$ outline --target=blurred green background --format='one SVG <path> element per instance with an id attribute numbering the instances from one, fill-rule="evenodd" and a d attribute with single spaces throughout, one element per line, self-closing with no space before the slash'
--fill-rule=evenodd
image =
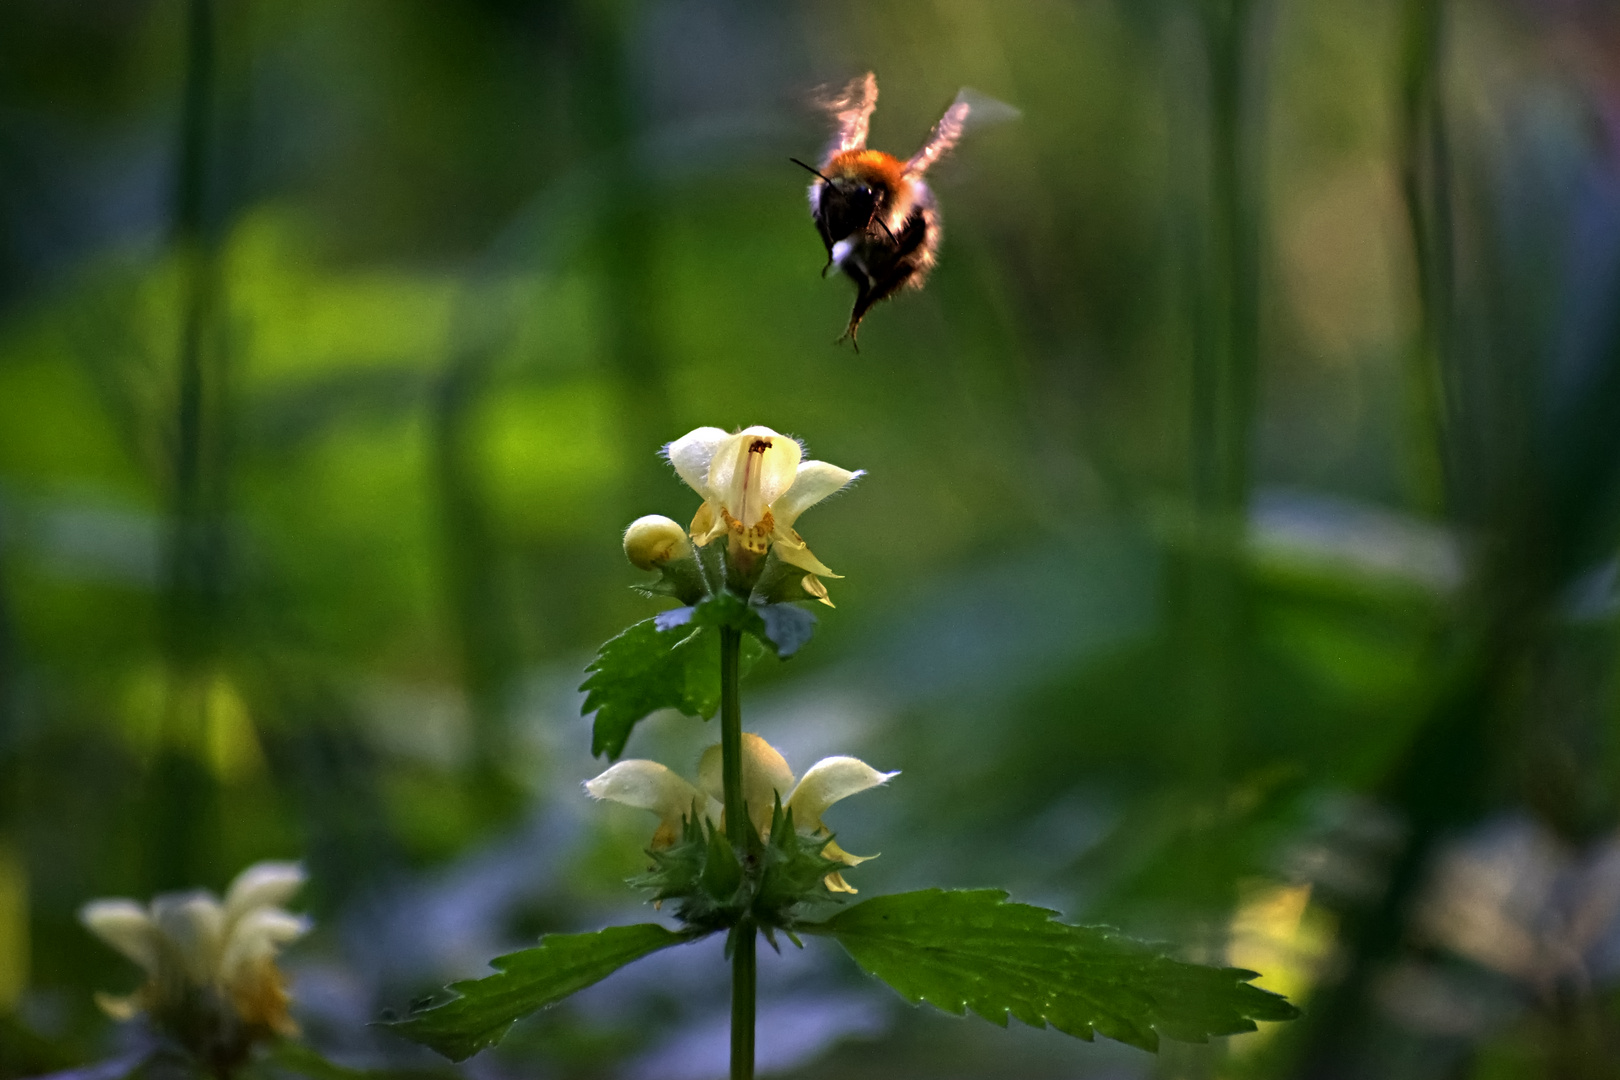
<path id="1" fill-rule="evenodd" d="M 317 931 L 286 957 L 308 1042 L 343 1065 L 384 1071 L 432 1067 L 434 1057 L 365 1024 L 541 933 L 651 917 L 621 881 L 641 867 L 651 819 L 583 797 L 594 763 L 576 689 L 595 644 L 651 611 L 617 545 L 629 519 L 697 507 L 655 451 L 693 426 L 769 424 L 868 478 L 800 523 L 816 554 L 843 574 L 816 641 L 790 663 L 762 662 L 744 688 L 744 716 L 801 770 L 822 753 L 852 752 L 902 777 L 831 815 L 847 848 L 885 854 L 850 877 L 866 894 L 935 884 L 1008 886 L 1019 898 L 1174 943 L 1185 957 L 1254 967 L 1308 1010 L 1301 1022 L 1161 1056 L 910 1009 L 823 942 L 761 961 L 761 1072 L 784 1077 L 1592 1077 L 1620 1075 L 1620 641 L 1620 13 L 1606 0 L 1118 0 L 751 4 L 738 0 L 6 0 L 0 34 L 0 1077 L 23 1077 L 119 1057 L 139 1038 L 99 1014 L 91 993 L 132 988 L 139 974 L 75 921 L 84 900 L 225 882 L 256 858 L 303 858 Z M 850 286 L 826 280 L 798 168 L 827 138 L 811 93 L 871 68 L 882 86 L 872 145 L 907 156 L 963 84 L 1021 109 L 1021 120 L 976 129 L 932 175 L 947 234 L 932 283 L 873 311 L 856 352 L 836 345 Z M 717 948 L 660 954 L 516 1030 L 466 1076 L 705 1080 L 724 1071 L 727 975 Z M 688 772 L 715 729 L 674 715 L 640 727 L 628 750 Z"/>

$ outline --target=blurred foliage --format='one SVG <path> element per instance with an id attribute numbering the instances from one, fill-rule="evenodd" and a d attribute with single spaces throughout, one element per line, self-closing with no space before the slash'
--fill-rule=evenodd
<path id="1" fill-rule="evenodd" d="M 1604 1077 L 1620 1062 L 1620 843 L 1616 546 L 1620 502 L 1620 20 L 1605 0 L 1135 1 L 1022 4 L 410 2 L 406 0 L 12 0 L 0 16 L 0 1077 L 30 1076 L 136 1052 L 90 995 L 128 990 L 137 974 L 75 922 L 84 900 L 224 882 L 255 858 L 304 858 L 318 931 L 288 958 L 308 1043 L 342 1066 L 389 1072 L 434 1062 L 369 1021 L 539 935 L 636 920 L 621 880 L 644 869 L 645 822 L 580 795 L 593 766 L 576 688 L 597 644 L 657 610 L 619 554 L 618 529 L 645 512 L 686 520 L 697 502 L 654 451 L 693 426 L 768 423 L 869 476 L 810 523 L 813 549 L 848 574 L 811 647 L 750 674 L 744 719 L 794 756 L 844 751 L 904 774 L 835 830 L 884 855 L 861 888 L 1005 885 L 1023 899 L 1181 944 L 1188 960 L 1252 965 L 1307 1010 L 1303 1021 L 1159 1057 L 913 1011 L 828 949 L 761 963 L 761 1070 L 785 1076 Z M 1021 121 L 973 131 L 933 176 L 946 227 L 941 265 L 927 289 L 874 310 L 857 354 L 834 346 L 849 299 L 825 281 L 797 167 L 826 137 L 809 93 L 871 67 L 882 81 L 873 145 L 908 154 L 964 83 L 1020 109 Z M 724 1054 L 724 966 L 672 949 L 513 1030 L 488 1067 L 526 1076 L 711 1077 Z M 716 732 L 669 714 L 639 725 L 628 752 L 687 766 Z"/>

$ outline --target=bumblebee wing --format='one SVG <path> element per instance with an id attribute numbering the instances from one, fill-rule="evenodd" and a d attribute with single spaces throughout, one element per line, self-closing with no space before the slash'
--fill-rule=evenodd
<path id="1" fill-rule="evenodd" d="M 954 146 L 961 136 L 972 109 L 971 105 L 959 95 L 958 99 L 951 105 L 933 129 L 928 140 L 905 164 L 905 172 L 910 175 L 921 175 L 936 161 Z"/>
<path id="2" fill-rule="evenodd" d="M 836 130 L 829 147 L 829 154 L 864 148 L 867 140 L 871 115 L 876 106 L 878 91 L 875 73 L 869 72 L 862 76 L 851 80 L 837 97 L 825 102 L 825 106 L 835 120 Z"/>
<path id="3" fill-rule="evenodd" d="M 904 165 L 907 175 L 921 176 L 960 139 L 970 120 L 975 127 L 1016 119 L 1021 115 L 1019 110 L 1005 103 L 967 88 L 963 88 L 932 131 L 928 140 Z"/>

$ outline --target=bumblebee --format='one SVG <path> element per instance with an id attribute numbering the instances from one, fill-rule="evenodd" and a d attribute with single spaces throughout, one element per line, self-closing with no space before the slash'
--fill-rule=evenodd
<path id="1" fill-rule="evenodd" d="M 825 104 L 835 123 L 835 133 L 817 169 L 791 158 L 817 176 L 809 189 L 810 212 L 827 251 L 823 276 L 835 267 L 855 282 L 857 293 L 848 325 L 840 340 L 848 339 L 859 348 L 855 338 L 860 322 L 871 306 L 903 289 L 921 287 L 935 263 L 941 236 L 941 220 L 934 196 L 922 178 L 930 166 L 960 139 L 971 105 L 960 96 L 945 113 L 922 148 L 905 161 L 866 147 L 870 118 L 876 104 L 878 89 L 874 73 L 852 80 L 840 95 Z"/>

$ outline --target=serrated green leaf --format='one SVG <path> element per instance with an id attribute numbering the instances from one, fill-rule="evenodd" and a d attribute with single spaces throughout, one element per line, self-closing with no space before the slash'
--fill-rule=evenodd
<path id="1" fill-rule="evenodd" d="M 454 999 L 419 1010 L 405 1018 L 383 1025 L 457 1062 L 499 1042 L 514 1022 L 594 984 L 625 965 L 664 948 L 695 939 L 693 935 L 676 933 L 654 923 L 609 928 L 591 933 L 545 936 L 538 946 L 491 960 L 498 973 L 481 979 L 458 982 L 447 988 L 457 994 Z"/>
<path id="2" fill-rule="evenodd" d="M 668 707 L 708 720 L 720 705 L 719 651 L 713 631 L 676 625 L 661 630 L 658 617 L 636 623 L 603 645 L 587 670 L 591 675 L 579 688 L 587 694 L 581 713 L 595 712 L 591 753 L 615 759 L 621 754 L 635 725 L 655 710 Z"/>
<path id="3" fill-rule="evenodd" d="M 1160 1035 L 1187 1042 L 1255 1030 L 1255 1020 L 1279 1021 L 1295 1018 L 1299 1011 L 1281 997 L 1248 984 L 1257 973 L 1189 964 L 1162 955 L 1150 946 L 1102 928 L 1075 926 L 1055 921 L 1055 911 L 1009 902 L 1000 890 L 951 891 L 932 889 L 865 900 L 818 925 L 801 927 L 800 931 L 833 935 L 867 972 L 883 980 L 914 1004 L 925 1001 L 957 1016 L 969 1010 L 1003 1027 L 1010 1015 L 1033 1027 L 1047 1026 L 1089 1041 L 1094 1032 L 1154 1052 Z"/>

